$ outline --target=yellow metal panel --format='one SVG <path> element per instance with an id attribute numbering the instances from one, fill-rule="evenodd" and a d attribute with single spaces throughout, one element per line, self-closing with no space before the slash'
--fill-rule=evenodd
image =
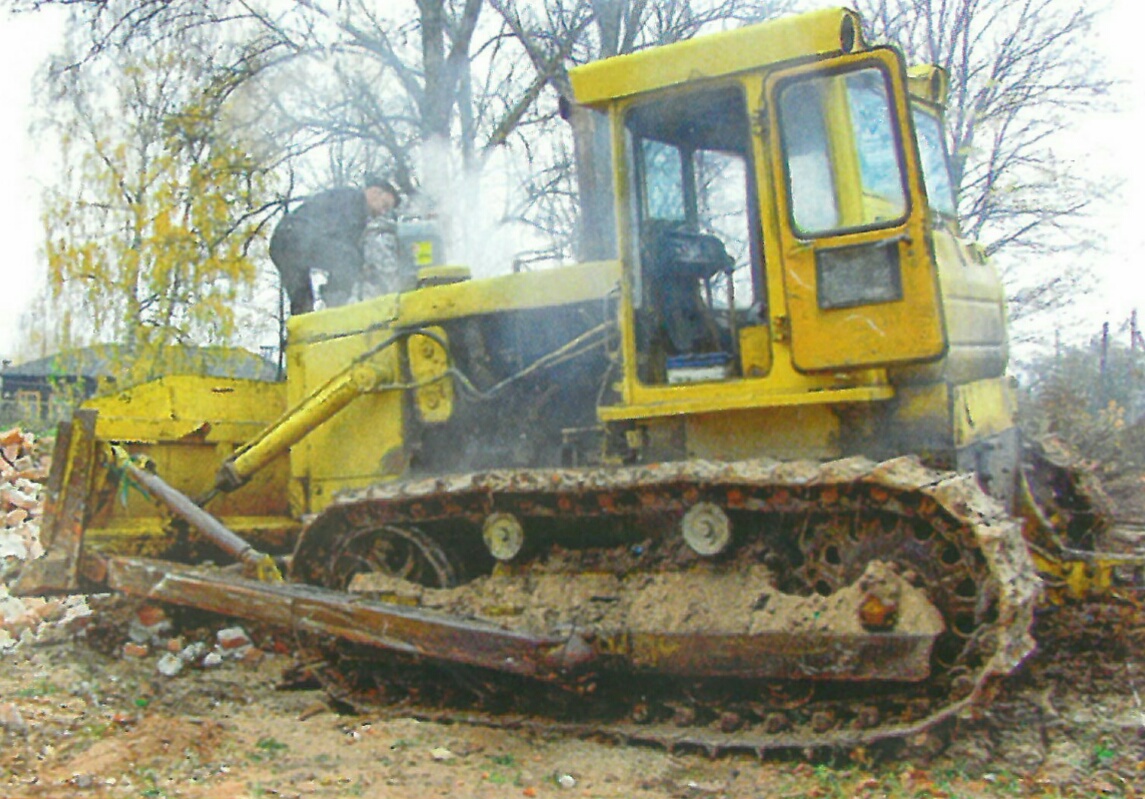
<path id="1" fill-rule="evenodd" d="M 405 469 L 404 442 L 403 392 L 390 390 L 359 396 L 337 414 L 312 430 L 291 449 L 291 472 L 297 486 L 294 497 L 306 499 L 294 512 L 316 512 L 326 506 L 338 491 L 358 487 L 400 474 Z M 356 358 L 379 344 L 390 335 L 389 329 L 380 327 L 368 332 L 350 332 L 305 344 L 291 343 L 288 352 L 290 371 L 289 397 L 292 407 L 347 367 Z M 372 365 L 398 374 L 397 347 L 379 353 Z M 344 310 L 353 322 L 361 321 L 355 316 L 362 306 L 350 306 Z"/>
<path id="2" fill-rule="evenodd" d="M 318 341 L 387 328 L 397 316 L 398 295 L 385 295 L 358 303 L 290 317 L 287 321 L 288 339 L 291 344 Z M 288 367 L 291 383 L 295 377 Z"/>
<path id="3" fill-rule="evenodd" d="M 1016 423 L 1017 405 L 1016 392 L 1011 378 L 1001 377 L 953 387 L 953 414 L 955 446 L 959 448 L 991 437 L 1013 428 Z"/>
<path id="4" fill-rule="evenodd" d="M 99 412 L 95 429 L 99 441 L 125 443 L 131 453 L 150 457 L 160 475 L 176 489 L 192 497 L 202 496 L 213 486 L 219 465 L 243 442 L 254 435 L 285 409 L 285 384 L 194 376 L 173 376 L 135 386 L 118 394 L 93 399 L 84 405 Z M 134 524 L 165 529 L 166 514 L 141 492 L 121 483 L 116 490 L 111 479 L 109 457 L 100 458 L 89 508 L 91 529 L 130 529 Z M 289 511 L 287 493 L 288 461 L 280 456 L 238 491 L 218 496 L 210 505 L 210 512 L 224 516 L 285 517 Z M 161 536 L 153 544 L 158 546 L 171 544 Z"/>
<path id="5" fill-rule="evenodd" d="M 616 289 L 620 276 L 620 266 L 618 261 L 601 261 L 532 272 L 526 272 L 427 287 L 400 295 L 389 295 L 346 306 L 293 317 L 288 323 L 290 345 L 296 346 L 390 329 L 396 326 L 409 327 L 477 315 L 547 307 L 603 298 Z"/>
<path id="6" fill-rule="evenodd" d="M 257 435 L 268 422 L 262 421 L 241 421 L 193 422 L 160 417 L 154 418 L 101 417 L 99 421 L 98 434 L 101 439 L 125 442 L 149 442 L 191 440 L 205 443 L 220 442 L 242 442 Z"/>
<path id="7" fill-rule="evenodd" d="M 101 439 L 121 441 L 149 441 L 189 439 L 202 442 L 239 441 L 254 433 L 284 409 L 286 384 L 247 380 L 193 376 L 171 376 L 132 387 L 120 393 L 88 400 L 83 407 L 98 410 L 97 434 Z"/>
<path id="8" fill-rule="evenodd" d="M 901 390 L 897 396 L 897 406 L 894 417 L 897 424 L 913 427 L 923 426 L 946 431 L 945 437 L 949 437 L 950 402 L 949 387 L 943 382 L 926 385 L 912 386 L 909 391 Z M 933 428 L 936 422 L 940 427 Z"/>
<path id="9" fill-rule="evenodd" d="M 615 261 L 602 261 L 533 272 L 525 272 L 429 288 L 401 295 L 397 324 L 406 327 L 483 314 L 498 313 L 563 305 L 603 298 L 616 289 L 620 276 L 620 264 Z"/>
<path id="10" fill-rule="evenodd" d="M 837 8 L 810 12 L 598 61 L 569 70 L 576 101 L 585 105 L 599 105 L 611 100 L 709 78 L 755 69 L 789 60 L 842 52 L 842 40 L 848 27 L 856 44 L 859 38 L 860 22 L 855 12 Z"/>
<path id="11" fill-rule="evenodd" d="M 963 383 L 1004 375 L 1008 361 L 1008 340 L 1006 328 L 1006 301 L 1004 287 L 998 270 L 987 259 L 978 256 L 969 242 L 958 238 L 945 229 L 935 230 L 933 237 L 949 343 L 948 353 L 942 364 L 941 377 L 952 383 Z"/>
<path id="12" fill-rule="evenodd" d="M 888 385 L 876 385 L 817 391 L 802 390 L 785 393 L 770 391 L 762 380 L 740 380 L 704 384 L 641 388 L 638 401 L 628 404 L 598 408 L 598 417 L 604 422 L 651 418 L 684 414 L 715 413 L 727 410 L 800 406 L 817 404 L 867 402 L 890 399 L 895 393 Z"/>
<path id="13" fill-rule="evenodd" d="M 685 422 L 687 456 L 710 459 L 731 460 L 755 457 L 770 457 L 784 459 L 814 458 L 828 459 L 840 456 L 838 441 L 839 422 L 837 416 L 824 404 L 709 414 L 688 417 Z"/>
<path id="14" fill-rule="evenodd" d="M 742 374 L 746 377 L 763 377 L 769 373 L 772 365 L 771 344 L 771 333 L 769 325 L 756 325 L 739 329 L 739 348 Z"/>
<path id="15" fill-rule="evenodd" d="M 85 529 L 85 543 L 93 545 L 103 554 L 125 554 L 138 555 L 150 553 L 160 555 L 172 544 L 168 518 L 164 516 L 120 518 L 105 526 L 98 526 L 90 522 Z M 281 549 L 291 547 L 294 537 L 300 529 L 300 522 L 285 516 L 223 516 L 219 519 L 228 528 L 260 548 Z"/>

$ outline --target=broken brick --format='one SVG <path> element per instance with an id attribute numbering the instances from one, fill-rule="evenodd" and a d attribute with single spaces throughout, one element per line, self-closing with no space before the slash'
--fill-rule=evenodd
<path id="1" fill-rule="evenodd" d="M 123 651 L 123 655 L 126 657 L 143 658 L 149 655 L 150 651 L 149 645 L 130 641 L 124 644 Z"/>
<path id="2" fill-rule="evenodd" d="M 240 627 L 234 627 L 221 630 L 217 633 L 217 639 L 219 647 L 224 650 L 234 650 L 251 645 L 251 641 L 244 630 Z"/>

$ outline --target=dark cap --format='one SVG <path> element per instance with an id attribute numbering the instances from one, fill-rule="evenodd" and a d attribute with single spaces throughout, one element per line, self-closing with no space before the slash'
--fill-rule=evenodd
<path id="1" fill-rule="evenodd" d="M 369 175 L 365 181 L 365 188 L 375 187 L 384 190 L 393 196 L 395 200 L 395 207 L 400 204 L 401 196 L 396 187 L 389 181 L 376 175 Z"/>

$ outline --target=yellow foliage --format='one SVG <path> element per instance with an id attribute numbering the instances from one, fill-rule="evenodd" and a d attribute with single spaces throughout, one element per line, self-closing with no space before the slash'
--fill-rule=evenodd
<path id="1" fill-rule="evenodd" d="M 214 127 L 215 114 L 202 96 L 187 89 L 185 102 L 166 114 L 159 126 L 144 117 L 133 119 L 130 110 L 145 106 L 133 94 L 152 77 L 180 67 L 179 53 L 155 53 L 148 61 L 121 68 L 123 108 L 66 132 L 67 153 L 77 152 L 71 163 L 74 190 L 51 195 L 43 218 L 50 301 L 56 303 L 64 345 L 108 340 L 127 345 L 133 356 L 126 379 L 145 379 L 164 362 L 163 352 L 176 344 L 231 344 L 235 334 L 234 301 L 253 283 L 258 269 L 246 253 L 250 241 L 263 235 L 249 213 L 267 202 L 267 182 L 247 152 Z"/>

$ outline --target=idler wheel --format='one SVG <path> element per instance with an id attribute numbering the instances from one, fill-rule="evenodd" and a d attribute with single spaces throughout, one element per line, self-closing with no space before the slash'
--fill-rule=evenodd
<path id="1" fill-rule="evenodd" d="M 523 527 L 520 522 L 514 515 L 507 513 L 492 513 L 486 519 L 483 526 L 483 539 L 490 554 L 498 560 L 504 562 L 509 561 L 516 557 L 524 546 L 525 538 Z"/>
<path id="2" fill-rule="evenodd" d="M 690 548 L 700 556 L 711 557 L 722 553 L 731 542 L 732 535 L 731 524 L 727 514 L 718 506 L 709 502 L 698 502 L 685 513 L 680 523 L 681 534 Z"/>

